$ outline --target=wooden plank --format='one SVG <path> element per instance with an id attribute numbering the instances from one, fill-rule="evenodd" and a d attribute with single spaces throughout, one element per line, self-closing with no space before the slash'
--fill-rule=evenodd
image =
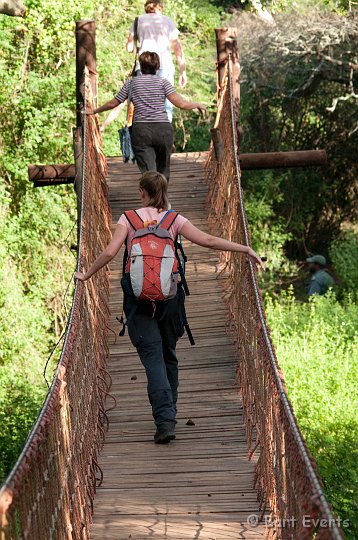
<path id="1" fill-rule="evenodd" d="M 108 367 L 113 381 L 111 392 L 117 400 L 117 407 L 108 413 L 110 424 L 100 462 L 104 475 L 103 483 L 96 494 L 91 538 L 117 540 L 128 538 L 139 540 L 146 538 L 180 540 L 197 538 L 204 539 L 237 539 L 256 540 L 264 537 L 263 526 L 253 527 L 246 522 L 249 514 L 259 514 L 257 495 L 253 487 L 255 460 L 249 461 L 238 384 L 236 380 L 236 351 L 226 327 L 226 312 L 221 296 L 222 278 L 219 274 L 219 255 L 185 241 L 185 249 L 188 256 L 187 273 L 191 294 L 187 299 L 187 313 L 197 346 L 191 347 L 185 335 L 178 344 L 180 375 L 176 440 L 165 446 L 155 445 L 153 439 L 155 429 L 146 393 L 146 377 L 140 361 L 127 336 L 117 337 L 120 326 L 116 319 L 122 311 L 122 294 L 120 284 L 122 253 L 111 264 L 110 308 L 111 312 L 108 335 L 109 353 Z M 182 211 L 200 228 L 207 231 L 206 190 L 202 166 L 207 154 L 195 155 L 192 162 L 190 155 L 173 155 L 169 193 L 172 206 Z M 136 179 L 140 177 L 136 167 L 121 163 L 116 157 L 108 160 L 110 169 L 109 186 L 113 212 L 113 225 L 123 211 L 139 204 Z M 186 425 L 189 418 L 195 425 Z"/>
<path id="2" fill-rule="evenodd" d="M 142 515 L 139 520 L 129 516 L 115 519 L 109 523 L 106 517 L 94 525 L 92 539 L 107 540 L 111 539 L 122 540 L 130 538 L 132 540 L 142 540 L 150 538 L 163 538 L 175 540 L 184 540 L 198 538 L 202 540 L 235 540 L 239 539 L 256 540 L 263 537 L 263 526 L 253 527 L 249 525 L 242 514 L 236 513 L 222 513 L 215 515 L 189 515 L 181 517 L 173 516 L 169 519 L 167 515 L 159 515 L 154 517 L 152 513 L 148 515 Z"/>

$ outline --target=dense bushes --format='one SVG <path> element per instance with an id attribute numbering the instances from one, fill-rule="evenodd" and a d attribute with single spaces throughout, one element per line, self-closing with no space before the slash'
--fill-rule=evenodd
<path id="1" fill-rule="evenodd" d="M 358 38 L 358 19 L 311 9 L 307 25 L 307 14 L 302 15 L 296 11 L 276 15 L 276 25 L 270 26 L 260 24 L 246 14 L 238 15 L 235 20 L 239 27 L 242 74 L 242 94 L 241 115 L 244 132 L 242 151 L 279 151 L 324 148 L 328 155 L 328 166 L 323 168 L 313 168 L 277 170 L 272 173 L 273 182 L 277 189 L 273 197 L 268 199 L 275 215 L 281 217 L 292 237 L 285 247 L 290 258 L 296 259 L 305 256 L 307 251 L 320 252 L 327 250 L 332 239 L 339 234 L 342 221 L 353 221 L 357 215 L 356 199 L 357 191 L 357 165 L 354 155 L 358 140 L 355 117 L 356 101 L 353 90 L 358 83 L 358 69 L 356 65 L 357 47 L 352 45 Z M 246 191 L 255 193 L 260 187 L 262 175 L 246 175 Z"/>
<path id="2" fill-rule="evenodd" d="M 340 279 L 340 284 L 341 288 L 356 292 L 358 291 L 358 237 L 354 229 L 350 229 L 343 232 L 340 237 L 334 239 L 330 247 L 329 253 L 334 267 Z"/>

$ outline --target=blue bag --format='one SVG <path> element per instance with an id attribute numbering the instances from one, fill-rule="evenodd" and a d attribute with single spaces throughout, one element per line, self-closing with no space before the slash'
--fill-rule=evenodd
<path id="1" fill-rule="evenodd" d="M 132 80 L 129 84 L 129 89 L 127 103 L 128 103 L 127 108 L 127 114 L 126 125 L 119 130 L 119 134 L 120 144 L 124 163 L 135 163 L 135 155 L 132 147 L 130 130 L 128 126 L 128 119 L 131 100 L 131 88 Z"/>
<path id="2" fill-rule="evenodd" d="M 129 128 L 127 125 L 122 128 L 119 131 L 120 144 L 123 158 L 124 163 L 135 163 L 135 155 L 132 146 L 131 141 L 131 137 Z"/>

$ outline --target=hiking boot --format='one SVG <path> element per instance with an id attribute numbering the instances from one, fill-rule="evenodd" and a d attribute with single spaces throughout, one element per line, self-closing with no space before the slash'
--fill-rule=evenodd
<path id="1" fill-rule="evenodd" d="M 176 439 L 175 432 L 175 423 L 173 422 L 166 422 L 168 423 L 163 423 L 158 426 L 156 432 L 154 436 L 154 442 L 157 444 L 167 444 L 172 440 Z"/>

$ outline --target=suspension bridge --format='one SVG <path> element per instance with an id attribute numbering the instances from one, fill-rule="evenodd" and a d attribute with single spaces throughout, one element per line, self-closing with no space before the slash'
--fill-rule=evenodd
<path id="1" fill-rule="evenodd" d="M 121 302 L 120 277 L 122 253 L 86 284 L 77 282 L 60 360 L 45 403 L 16 464 L 0 491 L 0 540 L 80 540 L 84 539 L 139 540 L 150 538 L 223 540 L 230 539 L 344 539 L 324 495 L 316 467 L 295 419 L 270 336 L 254 266 L 240 254 L 210 252 L 188 243 L 185 247 L 188 256 L 187 275 L 191 293 L 186 302 L 188 318 L 197 343 L 192 348 L 184 335 L 178 346 L 180 369 L 177 439 L 167 446 L 153 445 L 154 427 L 146 394 L 145 374 L 127 336 L 118 337 Z M 246 217 L 240 165 L 246 161 L 238 152 L 238 96 L 234 41 L 227 40 L 218 53 L 219 79 L 218 109 L 210 149 L 202 154 L 173 154 L 169 195 L 172 207 L 203 229 L 244 244 L 250 244 L 249 224 Z M 138 171 L 135 166 L 122 163 L 120 158 L 104 157 L 97 118 L 80 116 L 74 134 L 75 166 L 53 166 L 30 172 L 39 185 L 74 181 L 78 200 L 78 268 L 87 268 L 108 242 L 118 218 L 125 209 L 138 207 Z M 97 79 L 88 53 L 78 56 L 78 98 L 85 108 L 95 106 Z"/>

